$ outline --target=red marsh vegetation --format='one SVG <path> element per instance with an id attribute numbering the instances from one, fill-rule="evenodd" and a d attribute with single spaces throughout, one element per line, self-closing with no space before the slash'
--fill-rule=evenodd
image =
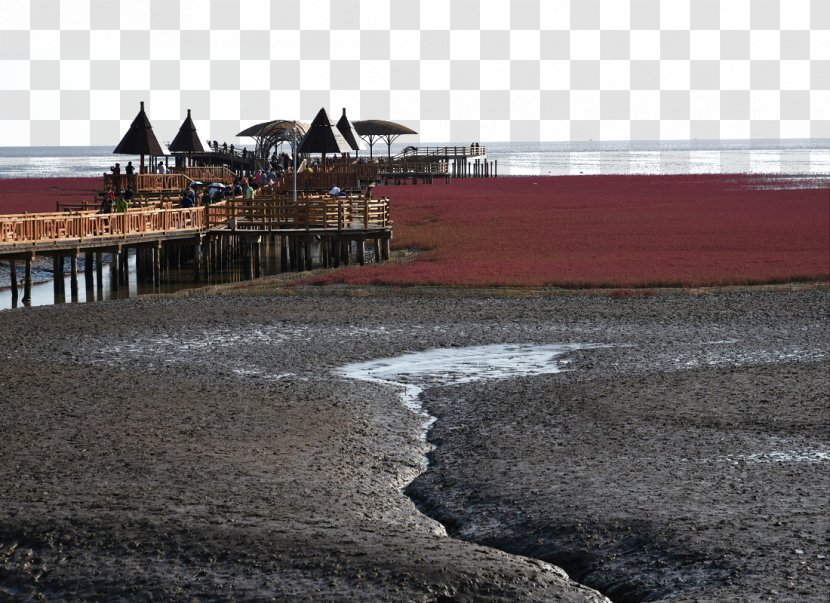
<path id="1" fill-rule="evenodd" d="M 800 185 L 796 180 L 742 175 L 674 175 L 670 176 L 604 176 L 532 177 L 465 180 L 437 184 L 377 187 L 376 195 L 389 196 L 394 229 L 393 249 L 422 249 L 415 261 L 343 269 L 305 281 L 312 284 L 496 286 L 627 287 L 700 286 L 827 280 L 830 276 L 830 188 L 795 188 Z"/>
<path id="2" fill-rule="evenodd" d="M 99 178 L 44 178 L 40 179 L 30 178 L 8 179 L 0 179 L 0 189 L 3 193 L 0 197 L 0 214 L 8 214 L 50 212 L 56 211 L 57 202 L 70 203 L 78 203 L 86 201 L 94 206 L 101 201 L 96 194 L 103 189 L 103 179 Z"/>

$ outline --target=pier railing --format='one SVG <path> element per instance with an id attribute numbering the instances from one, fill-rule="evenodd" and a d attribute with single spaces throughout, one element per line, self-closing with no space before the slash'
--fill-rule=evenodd
<path id="1" fill-rule="evenodd" d="M 133 174 L 132 176 L 120 175 L 117 189 L 125 189 L 128 184 L 137 192 L 153 192 L 182 191 L 194 180 L 183 173 L 163 174 L 143 173 L 145 174 Z M 110 173 L 103 174 L 104 186 L 104 190 L 110 190 L 114 185 L 114 175 Z"/>
<path id="2" fill-rule="evenodd" d="M 402 158 L 420 157 L 443 158 L 461 158 L 478 157 L 486 155 L 486 147 L 481 145 L 473 145 L 467 146 L 428 146 L 418 147 L 412 146 L 406 148 L 395 157 Z"/>
<path id="3" fill-rule="evenodd" d="M 207 166 L 203 167 L 187 167 L 176 171 L 185 175 L 193 181 L 200 181 L 206 184 L 213 182 L 219 182 L 228 185 L 232 184 L 236 177 L 235 172 L 225 166 Z"/>
<path id="4" fill-rule="evenodd" d="M 211 205 L 205 208 L 208 228 L 227 228 L 245 230 L 260 230 L 267 231 L 284 229 L 317 230 L 382 229 L 390 227 L 388 199 L 355 198 L 351 199 L 316 198 L 298 199 L 297 203 L 278 197 L 249 200 L 231 200 Z"/>
<path id="5" fill-rule="evenodd" d="M 0 215 L 0 251 L 19 246 L 29 247 L 41 244 L 67 243 L 97 238 L 122 238 L 138 236 L 170 234 L 176 232 L 197 232 L 205 228 L 205 219 L 204 208 L 179 208 L 175 209 L 136 209 L 121 213 L 101 214 L 94 212 L 65 212 L 30 214 Z"/>

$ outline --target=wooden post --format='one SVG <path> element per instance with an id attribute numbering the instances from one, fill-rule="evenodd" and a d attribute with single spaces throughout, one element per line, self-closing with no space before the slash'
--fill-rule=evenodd
<path id="1" fill-rule="evenodd" d="M 255 271 L 255 277 L 260 278 L 264 275 L 265 271 L 263 260 L 263 237 L 261 236 L 255 240 L 254 247 Z"/>
<path id="2" fill-rule="evenodd" d="M 341 244 L 339 238 L 333 237 L 332 236 L 331 241 L 333 253 L 333 264 L 335 268 L 339 268 L 341 264 Z"/>
<path id="3" fill-rule="evenodd" d="M 110 286 L 113 291 L 117 291 L 119 287 L 119 283 L 120 253 L 120 248 L 116 248 L 111 251 L 110 256 Z"/>
<path id="4" fill-rule="evenodd" d="M 99 291 L 103 289 L 103 252 L 99 251 L 95 254 L 96 283 L 97 287 Z"/>
<path id="5" fill-rule="evenodd" d="M 16 308 L 18 303 L 18 287 L 17 276 L 16 261 L 12 258 L 9 263 L 10 265 L 11 296 L 11 303 L 13 308 Z"/>
<path id="6" fill-rule="evenodd" d="M 305 270 L 313 270 L 312 259 L 312 234 L 305 237 L 304 245 L 305 263 Z"/>
<path id="7" fill-rule="evenodd" d="M 77 302 L 79 297 L 78 284 L 78 272 L 77 268 L 78 250 L 73 250 L 72 254 L 70 257 L 70 284 L 71 298 L 73 302 Z"/>
<path id="8" fill-rule="evenodd" d="M 32 261 L 34 257 L 34 253 L 30 253 L 25 260 L 24 285 L 23 304 L 27 306 L 31 305 L 32 277 Z"/>
<path id="9" fill-rule="evenodd" d="M 388 261 L 390 258 L 390 237 L 388 233 L 382 238 L 382 257 L 384 261 Z"/>
<path id="10" fill-rule="evenodd" d="M 194 282 L 199 283 L 201 278 L 202 258 L 202 249 L 201 236 L 196 236 L 193 247 L 194 258 L 193 262 L 194 268 Z"/>
<path id="11" fill-rule="evenodd" d="M 52 255 L 53 269 L 53 280 L 54 302 L 55 304 L 62 303 L 65 301 L 65 289 L 63 263 L 63 255 Z"/>
<path id="12" fill-rule="evenodd" d="M 288 237 L 284 235 L 280 237 L 280 272 L 288 272 L 290 269 L 289 258 L 289 254 Z"/>
<path id="13" fill-rule="evenodd" d="M 376 263 L 380 263 L 382 261 L 381 254 L 381 242 L 380 237 L 375 237 L 373 240 L 373 246 L 374 258 Z"/>
<path id="14" fill-rule="evenodd" d="M 357 247 L 358 261 L 361 266 L 365 265 L 365 238 L 359 237 L 357 240 Z"/>
<path id="15" fill-rule="evenodd" d="M 84 275 L 85 279 L 85 289 L 88 291 L 92 291 L 94 288 L 93 263 L 93 253 L 89 251 L 85 253 Z"/>
<path id="16" fill-rule="evenodd" d="M 155 287 L 160 287 L 161 271 L 161 265 L 162 243 L 159 241 L 153 249 L 153 282 Z"/>
<path id="17" fill-rule="evenodd" d="M 119 250 L 119 255 L 121 263 L 119 270 L 119 274 L 121 278 L 121 282 L 124 286 L 128 287 L 129 283 L 129 248 L 125 247 Z"/>

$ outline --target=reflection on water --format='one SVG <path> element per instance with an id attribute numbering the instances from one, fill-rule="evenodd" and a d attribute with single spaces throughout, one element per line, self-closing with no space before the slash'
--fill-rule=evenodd
<path id="1" fill-rule="evenodd" d="M 134 298 L 140 295 L 157 293 L 171 293 L 181 290 L 212 284 L 235 282 L 243 280 L 241 264 L 232 265 L 223 270 L 211 272 L 209 282 L 203 279 L 196 281 L 193 266 L 185 264 L 181 267 L 163 270 L 160 286 L 140 279 L 137 274 L 135 250 L 130 250 L 128 260 L 128 280 L 126 284 L 120 282 L 117 289 L 112 288 L 109 254 L 104 253 L 104 263 L 102 267 L 102 288 L 86 289 L 83 256 L 78 261 L 78 288 L 77 297 L 73 298 L 71 294 L 71 278 L 69 274 L 69 260 L 65 264 L 64 296 L 56 298 L 50 260 L 48 270 L 41 265 L 33 268 L 33 278 L 36 282 L 32 285 L 30 306 L 37 306 L 67 303 L 88 303 L 120 299 Z M 13 308 L 11 289 L 9 285 L 9 268 L 7 262 L 0 262 L 0 272 L 2 287 L 0 291 L 0 311 Z M 262 275 L 278 274 L 280 268 L 279 263 L 278 248 L 271 246 L 263 246 Z M 17 278 L 19 282 L 17 308 L 23 308 L 23 289 L 22 282 L 24 273 L 23 262 L 17 261 Z M 93 269 L 93 282 L 97 284 L 97 276 Z"/>

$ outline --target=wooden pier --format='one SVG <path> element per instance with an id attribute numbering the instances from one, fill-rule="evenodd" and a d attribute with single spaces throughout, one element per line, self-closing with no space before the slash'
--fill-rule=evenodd
<path id="1" fill-rule="evenodd" d="M 409 146 L 396 155 L 379 161 L 379 176 L 384 183 L 405 184 L 409 179 L 414 185 L 418 182 L 431 183 L 436 179 L 443 179 L 447 181 L 454 178 L 484 178 L 497 177 L 498 167 L 497 161 L 488 161 L 486 157 L 486 147 L 474 144 L 469 146 L 427 146 L 421 147 Z"/>
<path id="2" fill-rule="evenodd" d="M 239 264 L 243 280 L 263 275 L 264 246 L 277 250 L 281 271 L 302 271 L 314 268 L 312 246 L 319 247 L 317 266 L 336 267 L 354 261 L 362 265 L 371 258 L 378 262 L 388 260 L 392 233 L 388 199 L 373 199 L 362 196 L 334 198 L 316 194 L 304 194 L 295 202 L 281 195 L 274 194 L 253 199 L 234 199 L 196 208 L 140 208 L 109 214 L 86 211 L 0 215 L 0 260 L 9 261 L 13 306 L 19 298 L 18 263 L 23 265 L 23 304 L 31 301 L 32 263 L 36 256 L 49 256 L 53 259 L 55 298 L 64 296 L 64 265 L 69 257 L 72 298 L 77 298 L 79 258 L 83 257 L 85 290 L 103 287 L 103 265 L 106 254 L 110 268 L 110 287 L 114 290 L 128 282 L 128 252 L 134 249 L 138 281 L 159 285 L 168 269 L 184 265 L 192 266 L 194 282 L 210 282 L 223 268 L 233 264 Z"/>

